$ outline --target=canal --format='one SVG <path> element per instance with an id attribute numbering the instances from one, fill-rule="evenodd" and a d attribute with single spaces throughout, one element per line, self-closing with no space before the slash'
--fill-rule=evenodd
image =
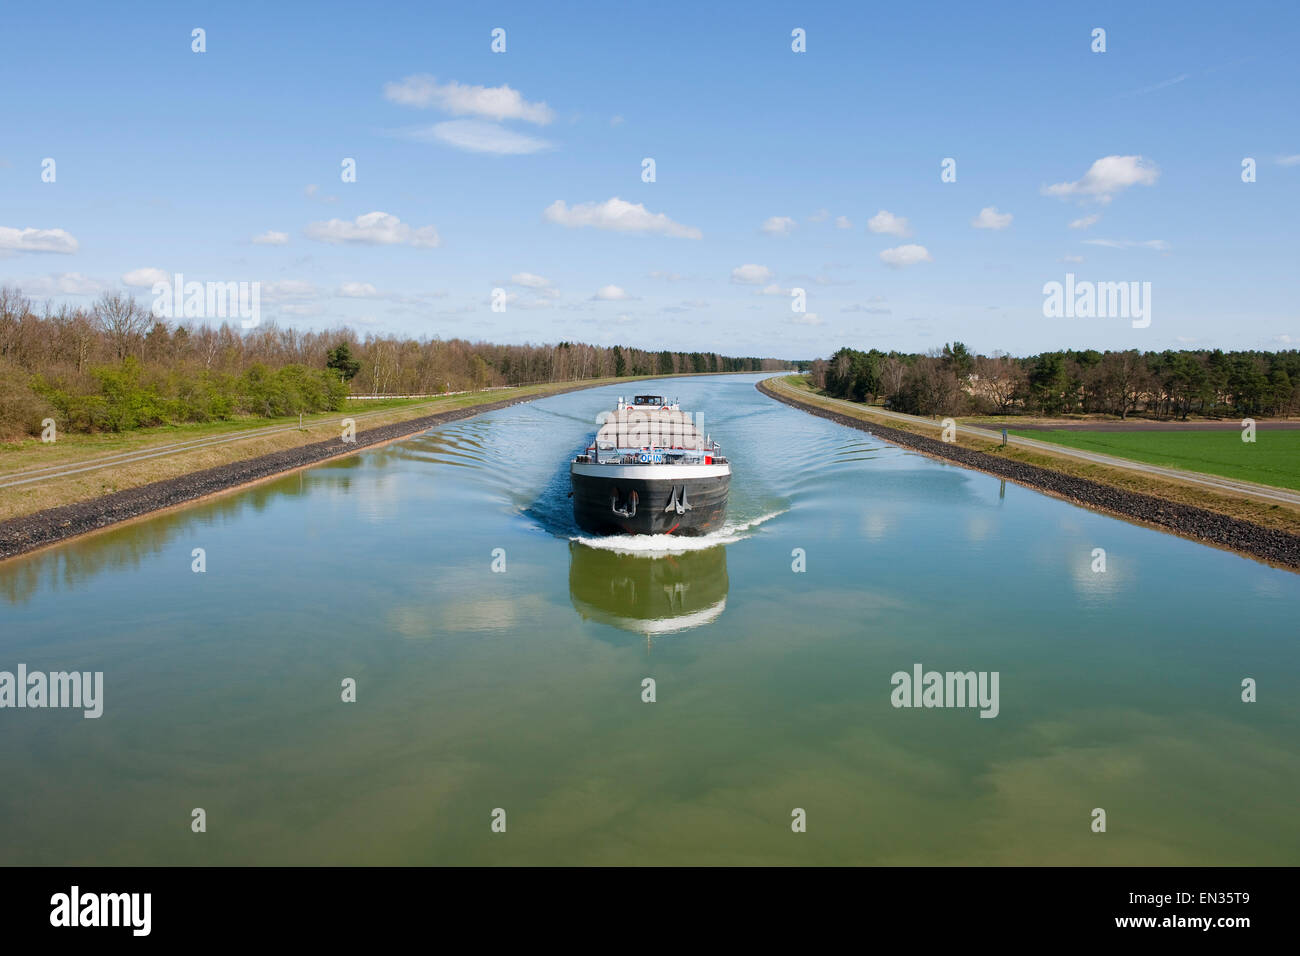
<path id="1" fill-rule="evenodd" d="M 0 670 L 103 672 L 102 717 L 70 709 L 0 709 L 0 864 L 1300 864 L 1300 647 L 1297 642 L 1300 576 L 1112 518 L 919 455 L 763 398 L 750 375 L 675 379 L 579 391 L 508 408 L 0 565 Z M 674 395 L 722 445 L 733 466 L 728 525 L 706 539 L 588 539 L 571 522 L 566 463 L 594 433 L 597 414 L 633 391 Z M 998 675 L 996 717 L 971 706 L 896 707 L 894 674 L 933 671 Z M 1255 680 L 1257 701 L 1242 701 L 1244 680 Z M 806 833 L 791 832 L 794 811 L 806 814 Z M 1094 832 L 1095 809 L 1105 810 L 1106 832 Z"/>

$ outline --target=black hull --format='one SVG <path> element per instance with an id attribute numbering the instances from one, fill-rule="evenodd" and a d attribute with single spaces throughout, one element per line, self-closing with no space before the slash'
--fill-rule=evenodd
<path id="1" fill-rule="evenodd" d="M 730 476 L 672 479 L 619 478 L 571 474 L 575 522 L 584 530 L 595 535 L 646 534 L 703 535 L 719 530 L 724 524 Z M 679 514 L 671 504 L 675 495 L 680 504 L 683 494 L 690 508 Z"/>

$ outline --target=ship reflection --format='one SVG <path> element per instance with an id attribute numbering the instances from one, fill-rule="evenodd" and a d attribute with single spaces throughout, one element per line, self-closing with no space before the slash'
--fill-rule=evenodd
<path id="1" fill-rule="evenodd" d="M 642 635 L 651 643 L 655 638 L 697 628 L 716 620 L 725 608 L 728 583 L 725 546 L 668 555 L 627 554 L 570 541 L 570 591 L 572 604 L 582 617 Z"/>

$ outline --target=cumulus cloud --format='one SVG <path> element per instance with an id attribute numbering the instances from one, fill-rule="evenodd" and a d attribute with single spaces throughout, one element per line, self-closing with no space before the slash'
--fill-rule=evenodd
<path id="1" fill-rule="evenodd" d="M 1115 194 L 1134 185 L 1154 185 L 1160 173 L 1156 165 L 1140 156 L 1132 155 L 1128 156 L 1112 155 L 1095 161 L 1082 178 L 1073 182 L 1064 182 L 1043 188 L 1045 194 L 1064 199 L 1077 198 L 1083 201 L 1092 200 L 1104 203 L 1109 203 Z"/>
<path id="2" fill-rule="evenodd" d="M 1010 226 L 1014 215 L 1008 213 L 999 213 L 995 206 L 984 207 L 970 223 L 974 228 L 996 230 L 1001 230 Z"/>
<path id="3" fill-rule="evenodd" d="M 933 261 L 932 257 L 925 247 L 917 244 L 907 244 L 885 250 L 880 253 L 881 260 L 887 265 L 894 268 L 902 268 L 920 263 Z"/>
<path id="4" fill-rule="evenodd" d="M 352 243 L 378 245 L 408 245 L 419 248 L 432 248 L 440 245 L 440 239 L 434 226 L 414 228 L 388 213 L 377 211 L 359 216 L 351 222 L 338 219 L 309 223 L 304 232 L 308 238 L 332 244 Z"/>
<path id="5" fill-rule="evenodd" d="M 279 301 L 288 301 L 314 298 L 319 295 L 319 291 L 312 283 L 302 280 L 279 280 L 261 283 L 261 297 L 268 300 Z M 304 311 L 298 314 L 309 314 Z"/>
<path id="6" fill-rule="evenodd" d="M 1279 165 L 1288 167 L 1300 164 L 1300 154 L 1296 154 L 1278 158 L 1277 163 Z"/>
<path id="7" fill-rule="evenodd" d="M 552 148 L 553 144 L 547 140 L 513 131 L 495 123 L 479 120 L 449 120 L 425 129 L 410 131 L 406 134 L 411 138 L 425 141 L 434 140 L 465 151 L 507 155 L 526 155 Z"/>
<path id="8" fill-rule="evenodd" d="M 788 235 L 795 228 L 796 224 L 795 219 L 788 217 L 781 217 L 771 217 L 764 221 L 761 227 L 762 231 L 770 235 Z"/>
<path id="9" fill-rule="evenodd" d="M 511 276 L 511 283 L 533 289 L 538 289 L 549 288 L 553 284 L 551 280 L 536 274 L 521 272 Z"/>
<path id="10" fill-rule="evenodd" d="M 765 266 L 754 264 L 744 264 L 732 270 L 731 281 L 740 284 L 761 285 L 769 281 L 772 277 L 772 271 Z"/>
<path id="11" fill-rule="evenodd" d="M 1070 221 L 1069 228 L 1074 229 L 1086 229 L 1093 225 L 1101 219 L 1100 214 L 1093 214 Z"/>
<path id="12" fill-rule="evenodd" d="M 848 217 L 842 215 L 835 218 L 835 223 L 836 228 L 848 230 L 852 228 L 852 223 Z"/>
<path id="13" fill-rule="evenodd" d="M 268 231 L 252 238 L 252 243 L 262 245 L 286 245 L 289 241 L 289 237 L 287 233 L 274 231 Z"/>
<path id="14" fill-rule="evenodd" d="M 72 235 L 62 229 L 48 229 L 0 227 L 0 252 L 73 254 L 79 249 L 79 243 Z"/>
<path id="15" fill-rule="evenodd" d="M 558 200 L 544 210 L 544 218 L 548 221 L 571 228 L 588 227 L 619 232 L 654 234 L 680 238 L 701 239 L 702 235 L 699 229 L 676 223 L 663 214 L 650 213 L 643 204 L 629 202 L 614 197 L 604 202 L 587 202 L 568 207 L 563 200 Z"/>
<path id="16" fill-rule="evenodd" d="M 75 272 L 71 272 L 24 279 L 17 282 L 20 292 L 25 295 L 34 297 L 61 296 L 94 296 L 110 290 L 110 284 Z"/>
<path id="17" fill-rule="evenodd" d="M 390 82 L 384 86 L 384 97 L 393 103 L 418 108 L 435 108 L 457 116 L 477 116 L 499 121 L 516 119 L 539 125 L 549 124 L 554 118 L 554 111 L 544 102 L 529 103 L 519 92 L 506 85 L 495 87 L 462 84 L 452 81 L 440 85 L 432 75 L 411 75 L 400 82 Z"/>
<path id="18" fill-rule="evenodd" d="M 608 284 L 597 291 L 592 299 L 598 301 L 625 301 L 634 298 L 618 285 Z"/>
<path id="19" fill-rule="evenodd" d="M 338 295 L 347 298 L 379 298 L 380 294 L 374 284 L 358 282 L 345 282 L 339 288 Z"/>
<path id="20" fill-rule="evenodd" d="M 896 216 L 888 211 L 882 209 L 874 216 L 869 219 L 867 225 L 869 230 L 874 233 L 892 235 L 900 237 L 907 237 L 911 234 L 909 222 L 906 218 Z"/>
<path id="21" fill-rule="evenodd" d="M 133 270 L 126 273 L 121 277 L 123 283 L 129 287 L 150 288 L 156 283 L 162 282 L 169 283 L 173 280 L 172 275 L 158 268 L 146 267 Z"/>

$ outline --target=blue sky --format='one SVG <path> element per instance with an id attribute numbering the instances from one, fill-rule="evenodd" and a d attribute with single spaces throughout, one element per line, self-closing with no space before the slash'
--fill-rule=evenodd
<path id="1" fill-rule="evenodd" d="M 575 341 L 797 357 L 823 356 L 841 345 L 922 351 L 958 338 L 977 351 L 1033 352 L 1053 348 L 1296 348 L 1300 335 L 1296 289 L 1300 166 L 1296 4 L 939 4 L 591 4 L 95 3 L 8 6 L 0 51 L 10 70 L 0 95 L 0 279 L 36 298 L 86 305 L 104 288 L 126 288 L 150 305 L 149 269 L 197 280 L 262 282 L 263 316 L 290 326 L 522 342 Z M 1042 286 L 1069 272 L 1081 280 L 1151 282 L 1151 325 L 1137 330 L 1124 319 L 1045 319 Z M 806 289 L 807 312 L 792 313 L 789 289 Z M 957 182 L 940 182 L 940 161 L 956 159 Z M 1241 182 L 1242 158 L 1256 159 L 1257 182 Z M 340 181 L 343 158 L 356 159 L 357 182 Z M 506 29 L 506 53 L 491 52 L 491 30 Z M 1106 29 L 1106 53 L 1091 52 L 1093 28 Z M 206 30 L 206 53 L 190 51 L 194 27 Z M 793 28 L 806 30 L 807 52 L 791 52 Z M 56 160 L 56 182 L 41 182 L 43 159 Z M 655 159 L 656 182 L 641 181 L 644 157 Z M 494 287 L 508 295 L 504 313 L 489 307 Z"/>

